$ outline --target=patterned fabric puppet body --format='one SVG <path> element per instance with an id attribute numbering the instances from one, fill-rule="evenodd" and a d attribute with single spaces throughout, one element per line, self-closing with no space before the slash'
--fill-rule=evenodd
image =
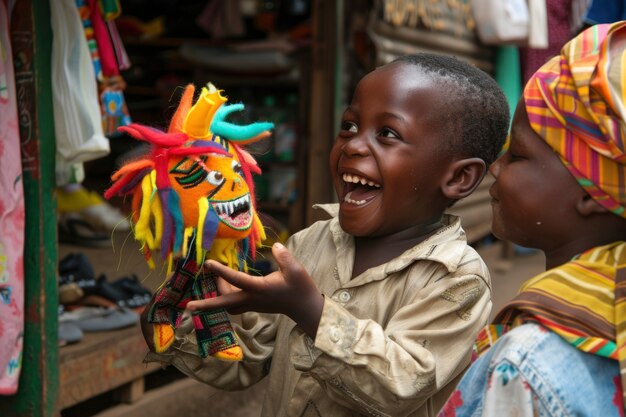
<path id="1" fill-rule="evenodd" d="M 210 83 L 203 90 L 193 106 L 194 85 L 187 86 L 166 133 L 137 123 L 119 128 L 134 138 L 146 141 L 152 145 L 150 154 L 126 164 L 112 175 L 113 184 L 105 193 L 106 199 L 116 195 L 132 195 L 132 221 L 135 238 L 142 244 L 142 250 L 150 266 L 154 268 L 153 253 L 160 249 L 161 258 L 167 263 L 169 279 L 157 291 L 147 319 L 154 325 L 154 341 L 156 352 L 164 352 L 174 340 L 174 330 L 181 320 L 186 305 L 190 300 L 214 297 L 217 293 L 214 277 L 201 267 L 205 259 L 215 259 L 234 269 L 247 270 L 246 258 L 254 256 L 256 248 L 266 236 L 256 211 L 252 175 L 261 173 L 255 161 L 241 146 L 269 137 L 273 123 L 259 122 L 242 126 L 223 121 L 230 113 L 244 109 L 242 104 L 223 104 L 228 100 Z M 225 310 L 194 314 L 193 319 L 201 357 L 210 355 L 224 360 L 241 360 L 243 355 Z"/>

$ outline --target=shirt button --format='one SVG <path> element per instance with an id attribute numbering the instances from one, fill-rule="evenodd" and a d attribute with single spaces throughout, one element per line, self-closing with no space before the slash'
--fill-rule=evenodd
<path id="1" fill-rule="evenodd" d="M 339 341 L 341 337 L 340 332 L 338 328 L 335 327 L 330 330 L 330 337 L 331 341 L 335 343 L 339 342 Z"/>
<path id="2" fill-rule="evenodd" d="M 351 298 L 351 296 L 349 292 L 347 291 L 341 291 L 339 295 L 339 300 L 344 303 L 348 302 Z"/>

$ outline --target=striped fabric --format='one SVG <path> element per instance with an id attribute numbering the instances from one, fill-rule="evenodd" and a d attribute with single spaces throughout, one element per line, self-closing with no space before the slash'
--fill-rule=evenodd
<path id="1" fill-rule="evenodd" d="M 475 345 L 478 356 L 494 344 L 497 339 L 508 330 L 526 322 L 536 322 L 556 333 L 576 348 L 589 353 L 619 361 L 622 380 L 622 388 L 626 386 L 626 242 L 616 242 L 609 245 L 594 248 L 578 256 L 570 262 L 542 273 L 524 283 L 519 294 L 500 311 L 491 325 L 483 329 L 479 335 Z"/>
<path id="2" fill-rule="evenodd" d="M 624 68 L 626 61 L 626 21 L 612 24 L 598 25 L 588 29 L 566 44 L 559 55 L 550 60 L 531 77 L 524 90 L 524 99 L 531 126 L 559 155 L 568 169 L 581 185 L 598 203 L 619 216 L 626 217 L 626 170 L 624 164 L 626 160 L 624 144 L 626 137 L 626 109 L 624 101 L 626 94 L 626 72 Z"/>
<path id="3" fill-rule="evenodd" d="M 168 324 L 177 328 L 182 320 L 182 316 L 188 302 L 194 300 L 201 300 L 217 296 L 217 291 L 214 274 L 201 268 L 191 259 L 186 261 L 181 259 L 178 262 L 174 273 L 162 287 L 156 291 L 153 303 L 148 313 L 148 322 L 153 323 Z M 224 351 L 239 345 L 226 310 L 220 309 L 204 312 L 193 315 L 193 321 L 199 353 L 202 358 Z"/>

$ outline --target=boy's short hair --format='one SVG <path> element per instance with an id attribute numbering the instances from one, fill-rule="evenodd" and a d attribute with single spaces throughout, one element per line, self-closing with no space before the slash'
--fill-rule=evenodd
<path id="1" fill-rule="evenodd" d="M 438 85 L 449 90 L 445 93 L 449 100 L 446 115 L 441 115 L 446 125 L 443 132 L 443 137 L 458 138 L 450 142 L 449 150 L 463 157 L 477 157 L 482 159 L 487 166 L 496 160 L 505 142 L 508 131 L 510 114 L 507 100 L 499 86 L 489 74 L 469 64 L 451 56 L 426 53 L 419 53 L 400 57 L 392 62 L 417 66 Z"/>

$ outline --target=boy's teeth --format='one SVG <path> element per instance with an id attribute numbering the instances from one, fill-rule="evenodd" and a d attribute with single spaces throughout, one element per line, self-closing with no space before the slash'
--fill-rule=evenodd
<path id="1" fill-rule="evenodd" d="M 344 198 L 344 201 L 352 204 L 361 205 L 365 203 L 367 201 L 363 200 L 354 200 L 350 198 L 352 194 L 352 192 L 348 192 Z"/>
<path id="2" fill-rule="evenodd" d="M 344 182 L 357 184 L 359 183 L 363 185 L 368 185 L 372 187 L 380 188 L 381 186 L 378 184 L 374 182 L 358 176 L 349 174 L 343 174 L 343 178 Z"/>

